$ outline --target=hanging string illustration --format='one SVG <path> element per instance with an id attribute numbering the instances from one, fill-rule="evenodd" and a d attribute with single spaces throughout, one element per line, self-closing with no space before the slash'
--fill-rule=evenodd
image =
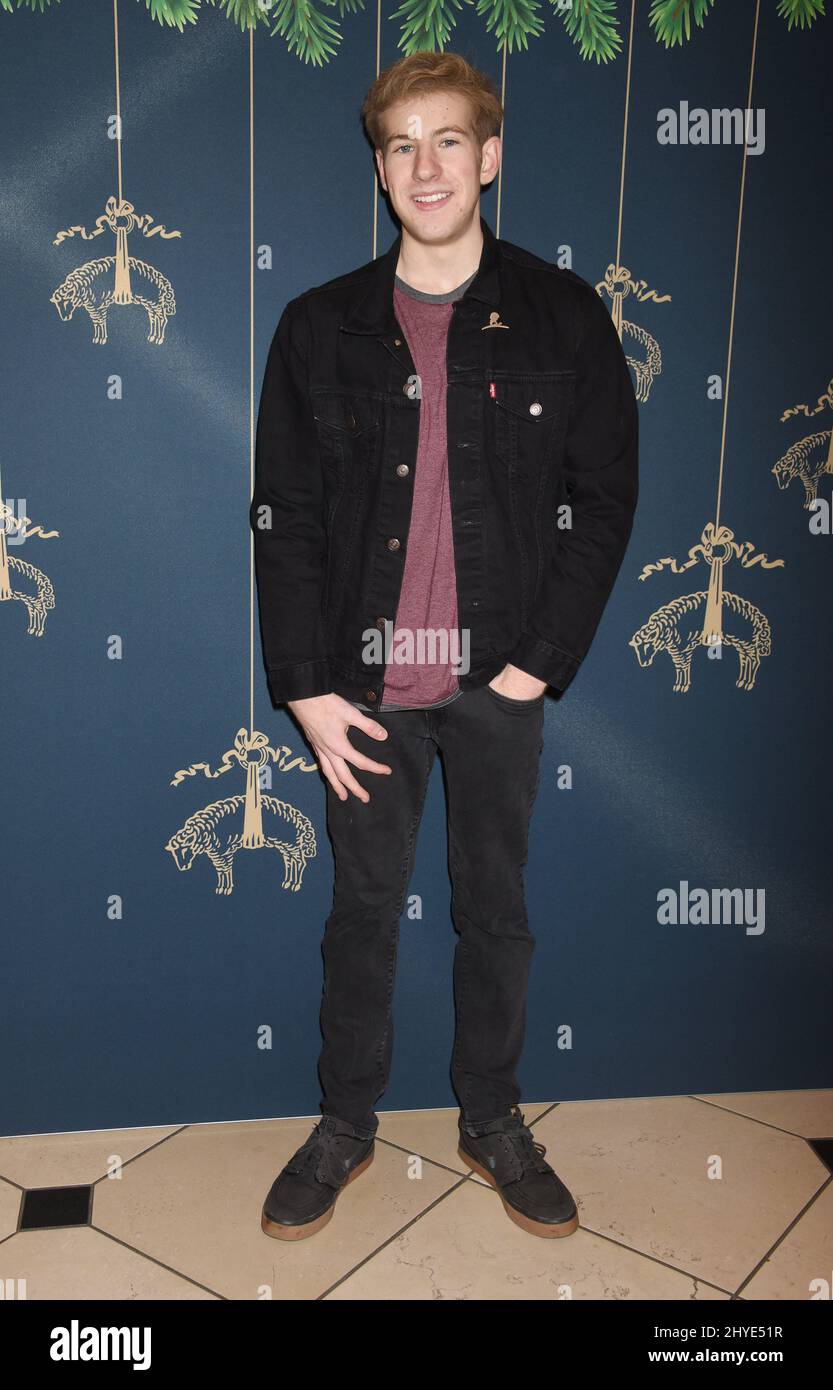
<path id="1" fill-rule="evenodd" d="M 137 214 L 133 205 L 123 196 L 122 173 L 122 136 L 118 28 L 118 0 L 114 0 L 114 31 L 116 110 L 114 132 L 116 146 L 118 194 L 107 199 L 104 210 L 95 220 L 95 231 L 89 232 L 79 224 L 59 232 L 52 245 L 57 245 L 77 235 L 88 241 L 108 231 L 115 236 L 115 254 L 100 257 L 74 268 L 50 297 L 62 321 L 69 321 L 77 311 L 86 312 L 93 327 L 93 343 L 107 343 L 107 318 L 111 305 L 139 305 L 148 315 L 148 342 L 157 345 L 163 344 L 168 320 L 176 311 L 174 291 L 168 279 L 152 265 L 128 254 L 128 235 L 135 230 L 145 237 L 180 238 L 180 231 L 167 231 L 163 224 L 155 224 L 152 214 Z"/>
<path id="2" fill-rule="evenodd" d="M 229 896 L 233 891 L 234 858 L 242 850 L 271 849 L 281 856 L 284 871 L 281 887 L 295 893 L 301 888 L 307 861 L 318 853 L 315 831 L 310 818 L 289 803 L 268 794 L 273 762 L 281 773 L 318 771 L 318 764 L 293 755 L 288 746 L 272 747 L 268 736 L 254 728 L 255 585 L 253 532 L 249 529 L 248 723 L 240 728 L 215 769 L 203 761 L 178 770 L 170 784 L 175 787 L 200 774 L 212 779 L 234 770 L 245 771 L 245 792 L 214 801 L 191 814 L 165 844 L 180 872 L 190 870 L 199 856 L 205 856 L 216 871 L 215 894 Z M 249 29 L 249 198 L 250 216 L 249 295 L 249 498 L 253 492 L 255 427 L 254 414 L 254 187 L 253 182 L 254 106 L 253 31 Z"/>
<path id="3" fill-rule="evenodd" d="M 649 667 L 658 653 L 667 651 L 675 671 L 674 692 L 688 693 L 691 685 L 691 664 L 695 652 L 704 645 L 712 657 L 721 658 L 723 646 L 735 648 L 740 662 L 736 687 L 749 691 L 754 687 L 762 658 L 772 653 L 771 632 L 768 620 L 756 606 L 743 597 L 723 588 L 723 568 L 734 558 L 746 569 L 758 565 L 765 570 L 784 566 L 783 560 L 770 560 L 749 541 L 737 542 L 731 529 L 720 522 L 738 268 L 744 198 L 747 150 L 744 144 L 737 225 L 732 292 L 729 319 L 729 335 L 715 519 L 705 525 L 698 543 L 689 548 L 687 562 L 680 567 L 671 556 L 645 566 L 638 578 L 643 581 L 666 567 L 678 574 L 701 562 L 709 566 L 709 588 L 680 596 L 654 612 L 630 640 L 640 666 Z M 756 2 L 747 106 L 751 109 L 760 0 Z M 731 615 L 731 622 L 725 618 L 726 609 Z"/>
<path id="4" fill-rule="evenodd" d="M 817 501 L 819 484 L 823 474 L 833 474 L 833 428 L 810 434 L 794 442 L 773 467 L 772 471 L 781 490 L 786 490 L 794 480 L 799 480 L 803 487 L 803 508 L 810 510 Z M 788 408 L 779 419 L 784 422 L 795 414 L 811 418 L 826 409 L 833 409 L 833 378 L 831 378 L 824 393 L 819 397 L 814 408 L 801 404 Z"/>
<path id="5" fill-rule="evenodd" d="M 631 10 L 628 40 L 624 115 L 615 260 L 609 264 L 603 277 L 594 287 L 601 296 L 605 292 L 612 302 L 611 313 L 628 363 L 633 372 L 636 398 L 641 403 L 648 401 L 653 382 L 662 371 L 662 353 L 658 342 L 648 330 L 623 316 L 623 302 L 631 296 L 637 304 L 652 300 L 656 303 L 670 302 L 671 294 L 660 294 L 649 286 L 645 280 L 635 278 L 630 269 L 621 263 L 621 253 L 625 177 L 632 65 L 635 0 L 631 0 Z M 638 355 L 629 348 L 639 348 Z"/>

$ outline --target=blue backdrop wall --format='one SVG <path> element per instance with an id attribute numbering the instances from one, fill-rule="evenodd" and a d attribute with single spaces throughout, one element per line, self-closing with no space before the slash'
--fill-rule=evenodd
<path id="1" fill-rule="evenodd" d="M 122 182 L 118 183 L 113 5 L 90 0 L 0 15 L 2 90 L 3 433 L 0 604 L 4 681 L 2 1057 L 0 1131 L 3 1135 L 317 1113 L 321 936 L 333 889 L 323 782 L 293 720 L 269 702 L 253 606 L 249 510 L 253 424 L 267 348 L 286 300 L 386 251 L 397 231 L 376 189 L 358 106 L 377 71 L 403 54 L 394 5 L 348 13 L 329 61 L 305 64 L 263 25 L 251 39 L 212 7 L 178 33 L 124 0 L 118 9 Z M 608 63 L 584 57 L 555 8 L 541 9 L 542 32 L 504 54 L 473 5 L 465 4 L 447 45 L 493 75 L 505 97 L 504 170 L 483 198 L 483 214 L 497 234 L 580 273 L 618 314 L 640 392 L 641 495 L 629 551 L 591 652 L 563 700 L 547 699 L 544 759 L 525 879 L 535 950 L 522 1081 L 528 1100 L 831 1086 L 830 660 L 831 602 L 830 100 L 833 19 L 789 29 L 773 0 L 719 0 L 701 28 L 675 46 L 658 42 L 648 0 L 616 5 L 621 46 Z M 452 931 L 441 770 L 435 764 L 399 943 L 393 1080 L 378 1109 L 452 1106 Z M 311 827 L 317 844 L 295 889 L 275 848 L 236 849 L 231 878 L 206 855 L 211 833 L 242 835 L 247 777 L 284 804 L 298 834 Z M 691 136 L 694 108 L 754 110 L 756 140 L 663 143 L 666 109 Z M 696 890 L 745 889 L 742 919 L 663 921 L 661 900 Z M 711 584 L 725 642 L 692 651 L 689 689 L 675 689 L 674 641 L 701 629 Z M 122 283 L 128 253 L 133 303 L 102 304 Z M 806 508 L 803 477 L 816 486 L 824 508 Z M 675 599 L 701 594 L 677 625 Z M 734 639 L 747 643 L 746 689 Z"/>

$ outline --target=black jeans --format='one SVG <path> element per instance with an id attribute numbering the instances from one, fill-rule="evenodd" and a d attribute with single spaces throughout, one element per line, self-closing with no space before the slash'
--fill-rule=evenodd
<path id="1" fill-rule="evenodd" d="M 384 744 L 351 725 L 347 735 L 356 749 L 393 767 L 390 775 L 350 768 L 371 796 L 362 804 L 351 791 L 342 802 L 327 782 L 327 825 L 335 860 L 334 897 L 322 944 L 325 970 L 320 1020 L 324 1042 L 319 1061 L 322 1114 L 338 1117 L 369 1137 L 379 1125 L 373 1106 L 388 1084 L 393 1039 L 392 1000 L 400 919 L 413 867 L 417 837 L 430 773 L 438 749 L 445 775 L 453 924 L 458 936 L 454 957 L 455 1039 L 450 1075 L 464 1121 L 473 1127 L 504 1115 L 521 1097 L 515 1074 L 523 1050 L 529 965 L 536 938 L 528 930 L 522 871 L 527 858 L 529 822 L 538 787 L 545 695 L 526 701 L 512 700 L 485 685 L 435 709 L 380 711 L 372 716 L 390 731 Z"/>

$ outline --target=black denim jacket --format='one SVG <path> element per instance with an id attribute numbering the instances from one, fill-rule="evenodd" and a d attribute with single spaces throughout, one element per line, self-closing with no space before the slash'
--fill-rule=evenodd
<path id="1" fill-rule="evenodd" d="M 452 310 L 447 349 L 447 445 L 459 626 L 469 629 L 470 669 L 458 679 L 463 690 L 480 687 L 509 662 L 563 692 L 590 646 L 630 538 L 638 492 L 638 409 L 625 355 L 608 309 L 589 282 L 497 237 L 481 216 L 484 245 L 477 275 Z M 251 509 L 263 652 L 273 704 L 334 691 L 371 707 L 381 704 L 385 659 L 366 660 L 368 631 L 395 623 L 408 538 L 419 430 L 420 382 L 392 301 L 401 234 L 386 253 L 362 267 L 301 294 L 286 305 L 271 343 L 262 387 L 256 437 L 256 478 Z"/>

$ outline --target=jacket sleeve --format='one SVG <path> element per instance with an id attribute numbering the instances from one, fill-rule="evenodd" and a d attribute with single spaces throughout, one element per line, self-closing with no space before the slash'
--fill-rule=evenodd
<path id="1" fill-rule="evenodd" d="M 572 680 L 590 646 L 622 562 L 632 528 L 638 492 L 638 408 L 627 361 L 609 311 L 593 287 L 587 285 L 576 353 L 576 380 L 565 440 L 564 473 L 573 525 L 557 532 L 550 559 L 518 643 L 508 662 L 563 691 Z"/>
<path id="2" fill-rule="evenodd" d="M 270 694 L 275 707 L 286 701 L 328 693 L 331 688 L 322 604 L 327 562 L 327 544 L 321 469 L 317 434 L 308 387 L 305 305 L 295 299 L 286 305 L 270 345 L 262 386 L 256 432 L 255 481 L 250 511 L 259 604 L 261 640 Z"/>

